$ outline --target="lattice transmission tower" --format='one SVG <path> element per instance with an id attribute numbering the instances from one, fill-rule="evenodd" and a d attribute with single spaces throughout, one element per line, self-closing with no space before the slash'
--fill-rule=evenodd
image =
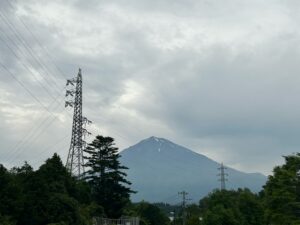
<path id="1" fill-rule="evenodd" d="M 86 125 L 92 122 L 86 118 L 82 116 L 82 76 L 80 68 L 77 77 L 67 80 L 67 84 L 66 97 L 69 98 L 65 103 L 65 107 L 69 106 L 74 108 L 72 130 L 72 134 L 70 146 L 67 159 L 66 166 L 70 173 L 74 175 L 80 179 L 84 173 L 84 166 L 83 150 L 86 146 L 85 138 L 86 136 L 92 134 L 86 130 Z"/>
<path id="2" fill-rule="evenodd" d="M 225 173 L 226 168 L 227 169 L 223 164 L 222 162 L 221 165 L 218 169 L 219 171 L 220 169 L 220 173 L 217 175 L 221 177 L 220 178 L 219 180 L 221 184 L 221 190 L 226 190 L 226 181 L 227 181 L 229 180 L 225 177 L 228 177 L 228 175 L 229 174 Z"/>
<path id="3" fill-rule="evenodd" d="M 178 192 L 179 195 L 182 195 L 182 225 L 185 225 L 186 223 L 186 204 L 188 200 L 192 200 L 190 199 L 188 199 L 186 198 L 188 194 L 186 191 L 181 191 L 183 192 Z"/>

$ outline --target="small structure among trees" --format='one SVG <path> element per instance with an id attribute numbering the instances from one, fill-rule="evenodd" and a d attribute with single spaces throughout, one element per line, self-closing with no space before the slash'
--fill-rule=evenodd
<path id="1" fill-rule="evenodd" d="M 139 219 L 138 217 L 123 217 L 119 219 L 115 219 L 101 218 L 96 217 L 95 219 L 94 217 L 93 225 L 139 225 L 140 220 Z"/>

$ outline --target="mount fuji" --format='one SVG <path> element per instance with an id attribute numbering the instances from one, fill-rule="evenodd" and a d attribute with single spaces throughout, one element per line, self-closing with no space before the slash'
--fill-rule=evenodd
<path id="1" fill-rule="evenodd" d="M 203 155 L 181 146 L 163 138 L 150 137 L 122 151 L 120 160 L 123 165 L 130 169 L 126 171 L 128 175 L 128 180 L 132 182 L 132 189 L 139 192 L 131 196 L 133 202 L 144 200 L 151 202 L 165 202 L 173 204 L 180 201 L 178 192 L 183 190 L 189 193 L 188 197 L 194 202 L 196 202 L 213 190 L 220 187 L 220 183 L 217 176 L 220 164 Z M 246 187 L 255 192 L 260 191 L 265 183 L 267 178 L 263 175 L 259 173 L 245 173 L 232 168 L 227 167 L 226 172 L 228 175 L 226 185 L 226 189 L 234 189 Z"/>

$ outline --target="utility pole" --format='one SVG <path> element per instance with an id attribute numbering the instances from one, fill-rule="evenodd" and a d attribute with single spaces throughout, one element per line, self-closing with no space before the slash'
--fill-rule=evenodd
<path id="1" fill-rule="evenodd" d="M 221 190 L 226 190 L 226 181 L 228 181 L 228 179 L 226 178 L 228 175 L 229 174 L 225 173 L 226 168 L 227 169 L 223 164 L 222 162 L 221 165 L 218 169 L 219 171 L 220 169 L 220 173 L 217 175 L 221 177 L 220 178 L 219 180 L 221 184 Z"/>
<path id="2" fill-rule="evenodd" d="M 71 88 L 66 90 L 66 96 L 72 99 L 65 102 L 65 107 L 69 106 L 74 108 L 73 120 L 71 141 L 67 159 L 66 166 L 70 173 L 74 175 L 80 179 L 84 173 L 84 167 L 83 150 L 85 147 L 86 143 L 84 140 L 85 136 L 91 134 L 85 128 L 86 124 L 92 123 L 86 118 L 82 116 L 82 77 L 81 70 L 80 68 L 77 77 L 72 79 L 67 80 L 66 86 Z"/>
<path id="3" fill-rule="evenodd" d="M 180 192 L 177 194 L 182 195 L 182 225 L 185 225 L 186 223 L 186 203 L 188 199 L 186 198 L 188 194 L 187 192 L 184 191 Z"/>

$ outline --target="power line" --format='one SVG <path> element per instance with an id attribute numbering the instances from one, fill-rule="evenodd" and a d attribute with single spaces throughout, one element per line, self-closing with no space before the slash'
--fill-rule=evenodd
<path id="1" fill-rule="evenodd" d="M 44 85 L 39 80 L 32 72 L 29 68 L 17 55 L 14 51 L 6 42 L 2 37 L 0 37 L 8 49 L 13 53 L 16 58 L 20 60 L 23 65 L 34 77 L 40 84 L 47 93 L 54 99 L 54 103 L 57 101 L 59 96 L 55 98 L 52 95 Z M 5 21 L 4 17 L 0 12 L 0 16 L 5 23 L 9 26 L 10 26 L 11 30 L 15 33 L 20 43 L 24 45 L 33 58 L 35 58 L 37 63 L 39 63 L 39 65 L 42 66 L 39 62 L 37 58 L 35 57 L 34 56 L 30 49 L 23 43 L 22 42 L 21 37 L 19 37 L 17 31 L 11 27 L 13 25 L 7 21 Z M 47 109 L 45 105 L 43 105 L 35 95 L 30 92 L 30 95 L 36 99 L 40 104 L 42 104 L 45 109 L 51 114 L 51 112 Z M 16 43 L 12 39 L 8 37 L 8 38 L 12 43 L 13 45 L 19 49 L 20 49 Z M 9 73 L 15 79 L 17 79 L 7 68 L 4 64 L 2 64 L 3 66 Z M 24 88 L 28 91 L 29 90 L 23 83 L 18 80 L 17 80 L 19 84 L 21 84 L 23 88 Z M 17 148 L 18 144 L 22 143 L 26 137 L 27 139 L 28 134 L 27 132 L 27 136 L 24 137 L 22 141 L 18 143 L 15 147 L 18 150 Z M 45 122 L 46 121 L 43 121 L 38 128 L 39 129 Z M 25 41 L 24 41 L 25 43 L 27 42 Z M 29 130 L 32 131 L 32 130 L 33 129 Z"/>
<path id="2" fill-rule="evenodd" d="M 49 110 L 50 106 L 54 103 L 56 103 L 57 99 L 52 102 L 48 108 L 25 86 L 14 74 L 10 72 L 8 68 L 1 62 L 0 61 L 1 66 L 5 69 L 12 78 L 17 81 L 19 85 L 23 87 L 26 92 L 32 97 L 48 112 L 54 117 L 47 126 L 38 133 L 36 135 L 36 132 L 51 118 L 49 117 L 45 118 L 35 129 L 30 129 L 30 132 L 26 133 L 26 136 L 15 145 L 10 151 L 10 155 L 14 155 L 14 158 L 15 160 L 19 154 L 21 150 L 21 144 L 27 143 L 32 139 L 34 140 L 30 143 L 32 143 L 43 133 L 47 130 L 46 129 L 58 118 L 50 111 Z M 12 161 L 12 156 L 8 156 L 7 159 L 11 162 L 14 162 L 14 160 Z M 128 141 L 128 140 L 121 136 L 122 135 L 116 135 L 118 136 Z M 55 109 L 60 105 L 59 103 Z M 62 101 L 58 102 L 62 104 Z M 116 132 L 112 131 L 112 132 L 116 134 Z M 24 144 L 22 147 L 24 148 Z"/>
<path id="3" fill-rule="evenodd" d="M 13 151 L 10 151 L 12 155 L 14 152 L 15 154 L 14 150 L 18 149 L 20 144 L 23 143 L 28 142 L 30 139 L 34 134 L 36 132 L 43 126 L 50 117 L 46 117 L 39 123 L 34 123 L 34 126 L 31 128 L 27 130 L 30 132 L 26 132 L 26 134 L 23 138 L 18 141 L 15 146 L 10 149 Z M 56 102 L 54 101 L 49 105 L 48 109 Z M 36 120 L 38 121 L 42 119 L 43 117 L 43 115 L 42 115 Z M 53 110 L 57 109 L 59 105 L 59 104 L 53 109 Z"/>
<path id="4" fill-rule="evenodd" d="M 28 135 L 24 135 L 26 136 L 16 144 L 10 151 L 10 155 L 8 155 L 7 160 L 11 160 L 12 156 L 15 155 L 20 152 L 21 148 L 23 148 L 27 145 L 25 144 L 31 142 L 31 144 L 35 142 L 38 137 L 53 123 L 56 118 L 57 117 L 53 117 L 51 121 L 48 120 L 52 117 L 46 117 L 39 125 L 34 128 L 36 129 L 29 129 Z M 43 129 L 41 130 L 39 129 L 43 127 Z M 46 125 L 44 128 L 43 126 L 46 124 Z M 8 158 L 9 157 L 11 158 Z"/>
<path id="5" fill-rule="evenodd" d="M 35 57 L 34 52 L 30 46 L 24 38 L 22 38 L 22 34 L 21 36 L 18 31 L 14 28 L 13 27 L 12 23 L 10 23 L 8 18 L 3 14 L 0 13 L 0 17 L 2 17 L 3 21 L 6 17 L 6 23 L 15 34 L 21 44 L 23 44 L 23 45 L 34 59 L 35 59 L 38 64 L 42 67 L 42 66 L 47 67 L 46 65 L 41 62 L 39 62 L 39 59 Z M 26 28 L 33 36 L 38 42 L 39 42 L 32 32 L 30 30 L 22 20 L 20 20 L 22 23 Z M 2 39 L 6 45 L 19 60 L 21 61 L 22 60 L 18 57 L 17 56 L 13 50 L 13 49 L 8 46 L 3 38 Z M 7 37 L 14 45 L 16 47 L 19 49 L 20 49 L 16 43 L 9 37 Z M 61 91 L 64 91 L 64 89 L 65 88 L 57 90 L 59 91 L 58 93 L 59 95 L 55 98 L 57 99 L 60 95 L 61 97 Z M 55 81 L 55 76 L 52 76 L 53 79 L 57 87 L 59 88 L 59 87 Z M 6 0 L 9 5 L 13 8 L 13 7 L 10 2 Z M 42 73 L 39 73 L 41 77 L 42 77 L 46 80 L 41 74 Z M 66 78 L 62 75 L 62 71 L 60 75 L 64 78 Z M 48 74 L 49 75 L 47 71 L 43 70 Z M 25 66 L 26 66 L 24 63 L 22 64 Z M 49 69 L 47 70 L 51 73 Z M 46 83 L 47 84 L 48 84 L 47 80 Z M 44 89 L 46 89 L 44 85 Z M 33 67 L 32 63 L 31 66 Z M 41 44 L 40 45 L 42 48 Z M 23 43 L 22 41 L 23 39 Z"/>
<path id="6" fill-rule="evenodd" d="M 23 89 L 33 98 L 48 112 L 54 117 L 51 121 L 52 122 L 48 123 L 47 127 L 42 130 L 37 136 L 35 136 L 36 138 L 50 126 L 55 119 L 57 119 L 57 116 L 52 113 L 49 109 L 53 102 L 54 103 L 55 103 L 57 99 L 50 104 L 49 108 L 48 108 L 31 92 L 15 75 L 9 71 L 9 70 L 1 61 L 0 63 L 3 69 L 5 69 L 5 70 Z M 19 145 L 23 142 L 24 144 L 26 138 L 28 142 L 30 139 L 30 138 L 34 137 L 35 131 L 39 130 L 45 123 L 50 117 L 47 117 L 46 119 L 41 122 L 37 129 L 33 132 L 32 133 L 32 128 L 23 139 L 24 140 L 20 141 L 19 142 L 11 151 L 10 150 L 11 154 L 15 154 L 19 149 Z M 55 109 L 59 107 L 57 106 L 60 106 L 62 102 L 58 102 L 61 103 L 57 105 Z"/>
<path id="7" fill-rule="evenodd" d="M 28 57 L 26 56 L 32 57 L 34 60 L 49 78 L 51 77 L 54 84 L 56 89 L 55 90 L 57 94 L 58 92 L 60 97 L 61 90 L 62 91 L 58 85 L 55 81 L 55 76 L 49 74 L 47 69 L 43 62 L 38 59 L 35 55 L 36 55 L 30 46 L 27 42 L 22 36 L 14 27 L 9 21 L 5 15 L 0 12 L 0 18 L 8 27 L 15 35 L 15 36 L 20 44 L 24 47 L 24 50 L 20 48 L 16 41 L 11 38 L 11 37 L 7 35 L 6 37 L 19 52 L 26 58 Z M 2 36 L 1 39 L 9 50 L 10 50 L 13 54 L 22 64 L 28 72 L 32 74 L 35 79 L 49 95 L 51 97 L 54 99 L 53 95 L 51 93 L 46 87 L 39 79 L 14 51 L 12 47 L 9 46 L 6 42 Z M 36 71 L 40 77 L 45 80 L 47 85 L 50 86 L 50 85 L 45 76 L 37 70 Z M 29 63 L 34 70 L 34 66 L 33 64 L 29 62 Z M 1 27 L 2 33 L 6 33 Z"/>
<path id="8" fill-rule="evenodd" d="M 49 146 L 45 148 L 44 149 L 44 150 L 39 153 L 39 156 L 43 155 L 45 153 L 51 149 L 58 146 L 68 137 L 69 137 L 69 135 L 65 135 L 65 136 L 58 140 L 53 144 L 52 144 Z M 35 164 L 32 164 L 33 166 L 42 161 L 42 160 L 39 159 L 32 162 Z M 70 143 L 68 143 L 63 146 L 65 147 Z"/>
<path id="9" fill-rule="evenodd" d="M 44 109 L 50 113 L 51 113 L 48 109 L 34 94 L 20 81 L 19 81 L 15 75 L 9 71 L 9 69 L 0 61 L 1 66 L 3 67 L 14 80 L 17 81 L 18 84 L 23 88 L 24 88 L 25 91 L 39 103 Z"/>
<path id="10" fill-rule="evenodd" d="M 50 70 L 39 58 L 35 57 L 35 53 L 26 40 L 22 36 L 10 21 L 3 11 L 2 12 L 4 13 L 0 13 L 0 16 L 2 20 L 15 35 L 20 44 L 24 47 L 24 50 L 19 47 L 15 41 L 10 36 L 5 37 L 10 40 L 10 41 L 26 58 L 25 53 L 28 55 L 28 52 L 31 56 L 40 67 L 43 71 L 49 75 Z M 52 95 L 50 91 L 46 87 L 36 76 L 29 67 L 29 66 L 25 64 L 22 60 L 15 52 L 12 47 L 9 46 L 3 38 L 1 39 L 9 50 L 13 53 L 16 58 L 17 58 L 27 71 L 31 73 L 35 79 L 41 86 L 54 100 L 55 103 L 59 96 L 55 99 Z M 23 20 L 20 19 L 17 14 L 18 18 L 25 28 L 32 36 L 38 44 L 45 52 L 58 71 L 60 76 L 65 77 L 63 73 L 55 63 L 47 50 L 41 43 L 38 39 L 31 31 Z M 43 129 L 43 131 L 38 134 L 38 136 L 34 136 L 34 130 L 35 129 L 30 129 L 30 132 L 33 131 L 28 140 L 28 132 L 23 140 L 15 147 L 15 150 L 19 151 L 18 146 L 23 142 L 29 142 L 30 138 L 35 137 L 35 139 L 48 128 L 52 124 L 50 123 L 47 127 Z M 50 118 L 46 118 L 38 127 L 39 130 L 45 123 Z M 14 9 L 13 5 L 7 0 L 5 1 Z M 42 74 L 37 71 L 41 77 L 42 77 L 46 80 Z M 33 63 L 29 65 L 34 69 Z M 57 85 L 54 79 L 54 85 L 55 83 L 57 87 Z M 122 135 L 116 135 L 120 137 Z M 46 84 L 50 85 L 48 82 Z"/>
<path id="11" fill-rule="evenodd" d="M 44 51 L 50 60 L 56 68 L 59 73 L 60 71 L 59 76 L 60 74 L 62 78 L 64 78 L 66 77 L 59 67 L 57 65 L 53 60 L 49 52 L 46 47 L 46 46 L 43 45 L 39 39 L 31 30 L 21 18 L 17 15 L 16 15 L 18 19 L 22 24 L 25 28 L 31 35 L 43 51 L 44 49 Z M 5 0 L 7 3 L 11 8 L 11 9 L 15 10 L 14 6 L 13 5 L 9 0 Z M 124 140 L 128 141 L 125 137 L 121 135 L 116 132 L 113 131 L 116 135 L 120 137 Z M 138 127 L 137 129 L 139 129 Z"/>
<path id="12" fill-rule="evenodd" d="M 1 63 L 3 68 L 26 90 L 31 96 L 43 106 L 43 108 L 47 110 L 50 114 L 54 116 L 54 120 L 53 118 L 44 129 L 43 129 L 37 136 L 35 131 L 39 130 L 47 121 L 50 117 L 46 118 L 38 127 L 33 133 L 32 131 L 30 136 L 26 135 L 21 142 L 20 142 L 15 146 L 15 150 L 18 151 L 18 145 L 25 142 L 26 139 L 27 143 L 33 137 L 37 138 L 40 134 L 44 132 L 52 123 L 54 121 L 55 117 L 49 110 L 28 88 L 11 73 L 5 65 Z M 27 42 L 18 32 L 6 16 L 0 12 L 0 17 L 2 20 L 9 28 L 15 35 L 20 44 L 24 46 L 27 51 L 32 57 L 35 61 L 43 70 L 48 75 L 49 75 L 48 70 L 50 71 L 47 66 L 44 65 L 42 61 L 41 61 L 36 57 L 35 56 L 32 49 Z M 20 60 L 20 61 L 23 65 L 33 76 L 36 80 L 38 82 L 39 82 L 43 89 L 53 98 L 52 94 L 51 94 L 45 86 L 39 80 L 31 70 L 21 59 L 15 52 L 6 42 L 2 37 L 1 39 L 9 50 L 13 53 L 16 58 Z M 19 46 L 16 43 L 12 38 L 8 37 L 7 37 L 10 41 L 16 48 L 20 50 Z M 32 37 L 33 35 L 36 41 L 37 39 L 23 21 L 21 20 L 22 23 L 27 30 L 27 31 L 31 33 Z M 61 72 L 61 71 L 55 64 L 56 68 Z M 57 87 L 57 85 L 54 79 L 53 79 L 54 85 L 55 83 Z M 54 104 L 57 100 L 57 97 L 53 102 Z M 23 51 L 22 50 L 22 54 L 26 57 Z M 10 6 L 12 7 L 12 5 L 7 1 Z M 52 102 L 49 107 L 49 109 L 52 104 Z M 47 55 L 50 57 L 48 52 Z M 41 74 L 39 76 L 43 77 Z M 39 44 L 41 46 L 40 41 Z M 55 76 L 52 77 L 54 78 Z"/>
<path id="13" fill-rule="evenodd" d="M 66 78 L 66 77 L 62 71 L 57 65 L 54 61 L 50 54 L 48 50 L 45 46 L 41 44 L 41 42 L 38 37 L 34 34 L 25 22 L 17 15 L 16 15 L 18 19 L 22 24 L 25 28 L 31 35 L 35 40 L 36 42 L 40 47 L 46 54 L 50 60 L 53 65 L 54 65 L 56 69 L 59 73 L 60 76 L 62 76 L 62 78 Z M 10 7 L 14 10 L 14 6 L 12 4 L 9 0 L 6 0 L 6 1 Z"/>
<path id="14" fill-rule="evenodd" d="M 51 117 L 46 118 L 46 120 L 44 120 L 36 130 L 37 131 L 32 132 L 30 136 L 22 142 L 21 142 L 19 146 L 14 149 L 14 154 L 13 152 L 14 158 L 15 160 L 21 152 L 23 148 L 24 150 L 28 144 L 33 144 L 38 138 L 39 137 L 50 127 L 57 118 L 56 116 L 52 116 L 54 117 L 50 120 L 49 120 Z M 15 161 L 14 160 L 13 161 L 11 156 L 8 160 L 12 160 L 11 163 Z M 44 128 L 39 131 L 38 133 L 38 130 L 42 127 Z M 43 127 L 44 124 L 46 124 L 47 125 Z"/>
<path id="15" fill-rule="evenodd" d="M 12 53 L 21 63 L 24 67 L 34 78 L 37 82 L 38 83 L 39 83 L 43 90 L 47 92 L 48 95 L 53 99 L 55 99 L 51 93 L 40 80 L 36 76 L 31 70 L 22 60 L 15 52 L 6 42 L 0 34 L 0 39 L 2 40 L 5 45 Z M 0 28 L 2 31 L 4 30 Z"/>
<path id="16" fill-rule="evenodd" d="M 59 89 L 60 88 L 56 82 L 55 77 L 54 75 L 48 74 L 51 73 L 49 69 L 47 67 L 41 60 L 36 57 L 37 53 L 36 55 L 33 50 L 28 43 L 25 38 L 22 37 L 22 36 L 10 21 L 7 16 L 6 17 L 4 13 L 1 13 L 2 10 L 0 10 L 0 18 L 8 27 L 15 35 L 15 36 L 21 45 L 26 49 L 29 54 L 34 60 L 37 64 L 43 71 L 44 73 L 48 75 L 49 79 L 51 76 L 52 80 L 53 84 Z M 41 75 L 46 81 L 46 77 L 45 77 L 40 74 Z M 49 71 L 49 73 L 47 72 Z"/>
<path id="17" fill-rule="evenodd" d="M 46 54 L 57 70 L 61 76 L 61 77 L 65 78 L 65 75 L 64 77 L 63 73 L 53 60 L 49 52 L 45 46 L 41 44 L 41 42 L 37 36 L 31 31 L 33 29 L 29 29 L 28 25 L 17 15 L 16 15 L 19 21 L 21 22 L 24 27 L 31 35 L 34 39 L 36 42 L 40 47 Z M 115 135 L 124 140 L 128 141 L 128 139 L 123 136 L 112 130 Z M 7 4 L 14 10 L 15 9 L 13 5 L 10 1 L 6 0 Z"/>

